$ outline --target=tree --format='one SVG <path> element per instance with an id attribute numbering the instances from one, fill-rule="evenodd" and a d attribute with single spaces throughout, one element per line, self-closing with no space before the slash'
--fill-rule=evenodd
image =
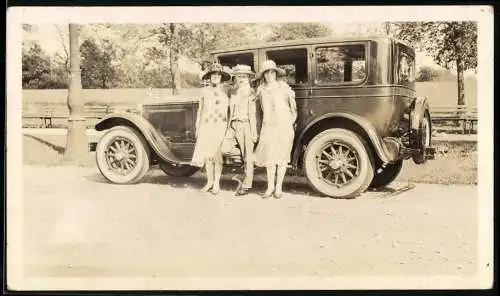
<path id="1" fill-rule="evenodd" d="M 190 42 L 191 32 L 187 29 L 185 24 L 181 23 L 165 23 L 153 29 L 153 34 L 155 34 L 163 47 L 167 49 L 169 57 L 170 68 L 172 79 L 172 92 L 175 96 L 180 93 L 181 83 L 181 75 L 179 67 L 179 62 L 180 56 L 189 46 Z"/>
<path id="2" fill-rule="evenodd" d="M 45 53 L 38 43 L 34 42 L 23 44 L 22 59 L 22 85 L 23 89 L 58 89 L 67 87 L 67 74 L 65 70 L 57 60 L 53 59 Z"/>
<path id="3" fill-rule="evenodd" d="M 116 71 L 112 65 L 112 61 L 114 57 L 113 46 L 106 40 L 104 40 L 103 48 L 99 48 L 99 45 L 92 39 L 86 39 L 80 47 L 80 50 L 82 59 L 81 63 L 82 79 L 82 84 L 83 88 L 100 88 L 104 89 L 112 87 L 116 84 Z"/>
<path id="4" fill-rule="evenodd" d="M 38 43 L 32 43 L 31 46 L 23 47 L 22 64 L 22 82 L 23 88 L 34 89 L 43 89 L 50 74 L 50 62 L 48 57 Z"/>
<path id="5" fill-rule="evenodd" d="M 464 79 L 464 71 L 477 68 L 477 23 L 468 21 L 466 22 L 424 22 L 396 23 L 397 36 L 402 39 L 429 53 L 437 64 L 449 70 L 454 69 L 457 74 L 457 86 L 458 92 L 457 105 L 465 105 Z"/>
<path id="6" fill-rule="evenodd" d="M 439 79 L 439 72 L 435 69 L 428 66 L 421 66 L 417 74 L 416 81 L 417 82 L 426 82 L 433 81 Z"/>
<path id="7" fill-rule="evenodd" d="M 79 34 L 79 26 L 76 24 L 69 24 L 70 48 L 70 79 L 67 104 L 69 109 L 69 115 L 67 129 L 67 140 L 64 158 L 69 162 L 80 162 L 88 156 L 88 139 L 86 131 L 86 127 L 84 113 L 84 105 L 82 91 L 80 68 Z"/>
<path id="8" fill-rule="evenodd" d="M 303 39 L 320 37 L 324 37 L 332 34 L 332 29 L 324 24 L 318 23 L 286 23 L 282 24 L 277 24 L 272 26 L 272 32 L 271 36 L 266 40 L 271 41 L 279 41 L 284 40 Z"/>

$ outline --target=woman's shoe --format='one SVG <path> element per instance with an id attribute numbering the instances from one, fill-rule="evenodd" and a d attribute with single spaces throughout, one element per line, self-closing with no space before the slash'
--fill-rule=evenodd
<path id="1" fill-rule="evenodd" d="M 207 192 L 212 189 L 213 185 L 214 184 L 207 184 L 202 188 L 199 190 L 202 192 Z"/>
<path id="2" fill-rule="evenodd" d="M 268 190 L 262 195 L 260 196 L 264 199 L 271 197 L 273 195 L 273 191 L 269 190 Z"/>
<path id="3" fill-rule="evenodd" d="M 241 188 L 237 191 L 236 191 L 235 195 L 237 196 L 241 196 L 249 194 L 250 189 L 248 188 Z"/>
<path id="4" fill-rule="evenodd" d="M 214 186 L 211 191 L 212 194 L 216 195 L 220 193 L 220 189 L 221 188 L 217 187 Z"/>
<path id="5" fill-rule="evenodd" d="M 275 192 L 274 194 L 274 198 L 277 199 L 279 199 L 283 197 L 283 193 L 281 192 Z"/>

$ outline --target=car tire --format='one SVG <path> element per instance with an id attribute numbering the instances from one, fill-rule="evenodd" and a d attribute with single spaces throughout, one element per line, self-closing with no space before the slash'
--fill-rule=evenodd
<path id="1" fill-rule="evenodd" d="M 304 169 L 307 180 L 311 187 L 318 192 L 327 196 L 335 198 L 354 198 L 366 190 L 373 179 L 374 173 L 374 163 L 372 153 L 363 139 L 355 133 L 349 130 L 336 128 L 323 131 L 311 140 L 306 149 L 304 156 Z"/>
<path id="2" fill-rule="evenodd" d="M 196 173 L 199 169 L 200 168 L 188 165 L 183 165 L 171 163 L 170 162 L 160 161 L 159 164 L 159 168 L 167 175 L 173 177 L 189 177 Z"/>
<path id="3" fill-rule="evenodd" d="M 400 159 L 388 164 L 387 164 L 385 168 L 381 168 L 381 172 L 375 172 L 373 179 L 368 187 L 374 189 L 385 187 L 395 180 L 401 171 L 403 165 L 403 161 L 404 160 Z"/>
<path id="4" fill-rule="evenodd" d="M 116 184 L 132 184 L 140 182 L 149 169 L 150 165 L 150 151 L 147 143 L 142 135 L 132 128 L 124 126 L 115 126 L 105 133 L 99 141 L 96 147 L 96 162 L 100 172 L 109 181 Z"/>
<path id="5" fill-rule="evenodd" d="M 417 164 L 422 164 L 426 162 L 425 155 L 425 148 L 430 147 L 432 138 L 432 129 L 430 115 L 428 111 L 426 111 L 419 124 L 419 128 L 416 133 L 416 137 L 414 140 L 415 144 L 413 145 L 421 152 L 412 156 L 413 161 Z"/>

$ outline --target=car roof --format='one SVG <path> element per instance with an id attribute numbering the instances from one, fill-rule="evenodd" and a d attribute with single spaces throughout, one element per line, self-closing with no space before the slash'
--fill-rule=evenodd
<path id="1" fill-rule="evenodd" d="M 385 40 L 387 41 L 392 40 L 407 46 L 410 47 L 409 45 L 402 41 L 392 37 L 380 36 L 373 36 L 368 35 L 364 36 L 337 36 L 317 38 L 303 39 L 289 40 L 273 42 L 270 42 L 255 44 L 244 45 L 235 47 L 224 48 L 217 50 L 211 52 L 211 54 L 216 54 L 252 50 L 266 48 L 283 47 L 290 46 L 318 44 L 326 43 L 341 42 L 369 41 L 381 41 Z"/>

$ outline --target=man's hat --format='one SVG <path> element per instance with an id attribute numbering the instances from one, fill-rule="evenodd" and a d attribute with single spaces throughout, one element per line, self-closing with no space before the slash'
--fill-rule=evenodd
<path id="1" fill-rule="evenodd" d="M 252 76 L 256 74 L 252 71 L 250 66 L 246 65 L 239 64 L 234 67 L 233 67 L 231 71 L 233 75 L 242 74 L 246 74 L 250 76 Z"/>

